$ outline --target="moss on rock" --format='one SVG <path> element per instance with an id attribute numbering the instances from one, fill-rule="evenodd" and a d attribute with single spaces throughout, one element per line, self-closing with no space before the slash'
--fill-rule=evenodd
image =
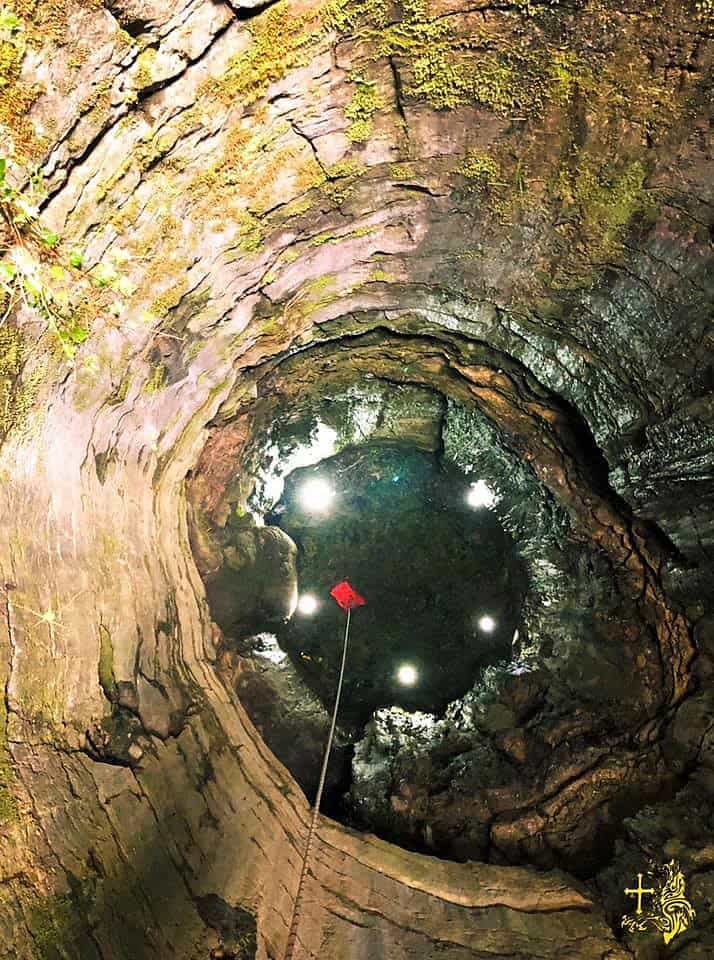
<path id="1" fill-rule="evenodd" d="M 311 49 L 324 33 L 320 7 L 303 13 L 294 13 L 287 0 L 280 0 L 251 21 L 250 33 L 252 41 L 248 49 L 233 60 L 221 79 L 209 81 L 202 92 L 215 96 L 228 104 L 237 99 L 247 105 L 260 97 L 271 83 L 281 78 L 291 69 L 309 61 Z"/>
<path id="2" fill-rule="evenodd" d="M 0 826 L 14 819 L 18 813 L 16 803 L 11 787 L 13 778 L 12 759 L 7 744 L 7 710 L 3 696 L 0 700 Z"/>
<path id="3" fill-rule="evenodd" d="M 23 382 L 22 373 L 28 353 L 28 344 L 22 332 L 10 324 L 0 325 L 0 444 L 13 429 L 23 424 L 33 404 L 39 384 L 40 374 L 36 373 Z"/>
<path id="4" fill-rule="evenodd" d="M 457 168 L 457 172 L 468 179 L 473 180 L 487 187 L 496 185 L 501 180 L 501 172 L 499 163 L 491 156 L 483 152 L 475 150 L 470 150 L 466 154 L 462 162 Z"/>
<path id="5" fill-rule="evenodd" d="M 582 286 L 599 266 L 619 260 L 623 252 L 625 237 L 635 218 L 645 222 L 653 216 L 657 208 L 653 198 L 646 185 L 646 169 L 639 159 L 622 164 L 606 163 L 597 166 L 592 157 L 584 156 L 576 163 L 572 174 L 561 169 L 556 190 L 560 193 L 564 210 L 572 217 L 564 232 L 572 245 L 570 255 L 562 261 L 552 280 L 553 287 Z"/>
<path id="6" fill-rule="evenodd" d="M 345 117 L 352 122 L 345 133 L 349 141 L 358 142 L 367 140 L 371 134 L 374 115 L 385 106 L 385 101 L 377 88 L 376 82 L 357 76 L 353 81 L 356 85 L 356 90 L 349 104 L 345 109 Z"/>

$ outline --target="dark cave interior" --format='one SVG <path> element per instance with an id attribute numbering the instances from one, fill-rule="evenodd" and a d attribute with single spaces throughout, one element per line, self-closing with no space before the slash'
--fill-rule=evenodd
<path id="1" fill-rule="evenodd" d="M 280 685 L 266 697 L 266 686 L 255 674 L 277 678 L 289 670 L 303 697 L 325 716 L 332 710 L 342 654 L 345 615 L 328 594 L 333 585 L 347 577 L 368 599 L 355 616 L 338 719 L 338 734 L 330 764 L 322 810 L 344 821 L 356 823 L 348 798 L 354 749 L 375 711 L 383 708 L 437 715 L 470 690 L 486 667 L 507 661 L 524 633 L 521 610 L 528 583 L 527 569 L 510 534 L 502 527 L 494 507 L 498 499 L 483 480 L 477 481 L 443 456 L 443 450 L 425 450 L 404 442 L 380 440 L 347 445 L 337 454 L 285 474 L 282 495 L 266 510 L 264 531 L 277 526 L 296 546 L 297 591 L 287 615 L 277 618 L 271 594 L 249 614 L 229 600 L 246 581 L 246 569 L 227 564 L 214 582 L 214 615 L 224 630 L 227 644 L 258 667 L 240 686 L 242 701 L 276 755 L 281 757 L 313 802 L 322 743 L 299 732 L 275 709 Z M 268 548 L 252 568 L 253 584 L 281 578 L 280 553 Z M 225 527 L 235 524 L 237 545 L 249 518 L 232 516 Z M 282 442 L 287 461 L 297 440 L 289 428 Z"/>
<path id="2" fill-rule="evenodd" d="M 369 599 L 355 621 L 340 717 L 343 726 L 361 728 L 376 708 L 387 706 L 438 713 L 471 687 L 480 669 L 510 655 L 512 638 L 517 628 L 526 578 L 512 542 L 490 509 L 468 506 L 469 481 L 457 469 L 442 466 L 434 455 L 399 446 L 370 445 L 352 448 L 325 462 L 293 472 L 287 479 L 283 497 L 267 520 L 280 526 L 298 545 L 297 565 L 299 594 L 320 598 L 315 613 L 301 613 L 300 603 L 291 620 L 276 629 L 279 642 L 292 658 L 307 683 L 328 709 L 332 706 L 341 657 L 343 614 L 328 596 L 330 587 L 346 577 Z M 324 511 L 306 509 L 299 495 L 312 478 L 321 478 L 335 493 Z M 419 677 L 411 685 L 399 682 L 399 668 L 411 664 Z"/>

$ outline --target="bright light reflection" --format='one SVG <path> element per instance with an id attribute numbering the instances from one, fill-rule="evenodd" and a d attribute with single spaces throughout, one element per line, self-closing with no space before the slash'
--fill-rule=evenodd
<path id="1" fill-rule="evenodd" d="M 493 492 L 483 480 L 479 480 L 471 485 L 467 497 L 468 504 L 473 508 L 492 507 L 496 501 L 496 496 Z"/>
<path id="2" fill-rule="evenodd" d="M 315 596 L 311 594 L 304 594 L 299 597 L 297 608 L 300 613 L 307 615 L 312 615 L 317 610 L 318 602 Z"/>
<path id="3" fill-rule="evenodd" d="M 285 459 L 281 459 L 282 454 L 279 446 L 273 445 L 266 450 L 266 462 L 271 464 L 266 475 L 261 477 L 257 489 L 262 500 L 271 505 L 276 504 L 282 497 L 284 486 L 284 478 L 298 468 L 310 466 L 330 457 L 336 452 L 337 431 L 318 420 L 316 429 L 308 444 L 299 444 L 294 451 Z M 259 489 L 262 482 L 262 491 Z"/>
<path id="4" fill-rule="evenodd" d="M 312 512 L 323 512 L 329 509 L 330 504 L 334 496 L 334 492 L 330 484 L 324 479 L 315 478 L 305 482 L 300 489 L 299 494 L 299 499 L 304 508 Z"/>
<path id="5" fill-rule="evenodd" d="M 487 633 L 491 633 L 495 629 L 496 623 L 494 619 L 491 616 L 485 615 L 478 620 L 478 628 L 483 632 Z"/>
<path id="6" fill-rule="evenodd" d="M 253 653 L 258 657 L 268 660 L 276 664 L 280 664 L 286 659 L 287 655 L 278 645 L 277 639 L 273 634 L 258 634 L 255 639 L 256 643 Z"/>
<path id="7" fill-rule="evenodd" d="M 397 670 L 397 679 L 402 685 L 411 686 L 416 683 L 418 676 L 417 670 L 412 665 L 404 664 Z"/>

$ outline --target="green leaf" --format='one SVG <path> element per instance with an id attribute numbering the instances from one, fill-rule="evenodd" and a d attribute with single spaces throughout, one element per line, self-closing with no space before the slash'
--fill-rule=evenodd
<path id="1" fill-rule="evenodd" d="M 96 286 L 101 288 L 109 286 L 117 280 L 117 273 L 112 267 L 99 263 L 94 269 L 92 273 L 92 278 L 93 282 Z"/>
<path id="2" fill-rule="evenodd" d="M 21 20 L 15 15 L 9 12 L 0 14 L 0 29 L 12 31 L 18 28 L 21 24 Z"/>
<path id="3" fill-rule="evenodd" d="M 24 274 L 23 283 L 26 294 L 34 301 L 38 301 L 40 298 L 41 286 L 34 278 L 27 274 Z"/>
<path id="4" fill-rule="evenodd" d="M 77 347 L 70 342 L 64 333 L 60 331 L 59 336 L 60 342 L 64 353 L 68 360 L 72 361 L 76 354 Z"/>
<path id="5" fill-rule="evenodd" d="M 0 185 L 4 184 L 7 167 L 7 160 L 4 158 L 0 158 Z"/>
<path id="6" fill-rule="evenodd" d="M 13 264 L 8 261 L 2 261 L 0 264 L 0 280 L 8 282 L 12 282 L 17 274 L 17 269 L 14 264 Z"/>
<path id="7" fill-rule="evenodd" d="M 57 265 L 50 266 L 50 274 L 52 278 L 59 281 L 63 281 L 65 278 L 65 271 L 61 266 Z"/>
<path id="8" fill-rule="evenodd" d="M 83 256 L 81 252 L 77 250 L 71 250 L 69 256 L 69 264 L 73 267 L 79 269 L 82 267 L 83 261 Z"/>
<path id="9" fill-rule="evenodd" d="M 55 247 L 59 243 L 60 239 L 59 235 L 47 230 L 43 230 L 41 235 L 41 239 L 44 244 L 50 248 Z"/>
<path id="10" fill-rule="evenodd" d="M 68 331 L 68 336 L 73 342 L 79 344 L 84 342 L 89 337 L 89 331 L 79 326 L 73 326 Z"/>

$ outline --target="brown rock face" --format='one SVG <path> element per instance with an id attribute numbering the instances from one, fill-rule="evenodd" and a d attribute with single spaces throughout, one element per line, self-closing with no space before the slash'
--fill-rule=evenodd
<path id="1" fill-rule="evenodd" d="M 302 956 L 350 960 L 652 957 L 659 945 L 618 928 L 624 886 L 648 860 L 678 858 L 690 884 L 698 921 L 676 942 L 684 960 L 711 954 L 712 824 L 712 383 L 711 3 L 516 0 L 509 4 L 431 0 L 248 3 L 186 0 L 159 3 L 8 0 L 0 10 L 0 673 L 0 952 L 10 960 L 282 959 L 310 814 L 303 793 L 245 712 L 239 683 L 250 671 L 215 624 L 215 604 L 242 629 L 291 612 L 296 588 L 294 545 L 278 529 L 257 526 L 247 510 L 274 426 L 378 388 L 386 396 L 433 396 L 439 424 L 418 405 L 403 410 L 403 432 L 380 420 L 378 437 L 407 436 L 498 482 L 504 519 L 530 572 L 522 638 L 511 662 L 481 680 L 427 728 L 406 714 L 377 715 L 356 747 L 350 801 L 364 834 L 322 818 L 298 937 Z M 292 682 L 266 683 L 248 708 L 272 718 L 275 750 L 290 737 Z M 306 746 L 319 741 L 325 716 L 303 709 Z"/>

